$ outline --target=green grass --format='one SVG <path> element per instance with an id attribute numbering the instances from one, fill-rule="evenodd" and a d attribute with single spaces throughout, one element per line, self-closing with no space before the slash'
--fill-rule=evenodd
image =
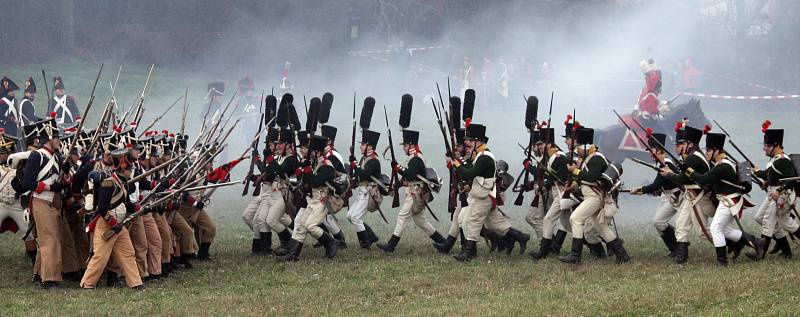
<path id="1" fill-rule="evenodd" d="M 0 234 L 0 316 L 29 315 L 424 315 L 719 315 L 795 315 L 800 297 L 800 261 L 772 258 L 755 264 L 743 257 L 724 269 L 715 266 L 713 250 L 707 242 L 697 239 L 692 241 L 690 263 L 682 266 L 672 264 L 665 256 L 664 248 L 648 221 L 655 206 L 654 199 L 623 197 L 618 221 L 622 236 L 633 259 L 628 265 L 615 265 L 612 260 L 593 260 L 584 251 L 584 263 L 579 266 L 565 265 L 553 257 L 536 263 L 526 255 L 488 254 L 485 244 L 479 244 L 479 257 L 471 263 L 458 263 L 451 257 L 437 254 L 419 229 L 409 226 L 395 254 L 385 255 L 375 248 L 368 251 L 357 248 L 357 240 L 351 226 L 342 223 L 351 247 L 343 251 L 333 260 L 323 259 L 321 250 L 306 246 L 299 262 L 286 264 L 267 257 L 249 256 L 251 234 L 238 217 L 248 199 L 239 196 L 240 187 L 218 191 L 209 210 L 219 225 L 217 241 L 212 248 L 213 263 L 197 263 L 194 270 L 181 272 L 164 281 L 150 283 L 144 292 L 103 288 L 93 292 L 80 291 L 74 283 L 59 290 L 43 291 L 29 283 L 31 271 L 18 235 Z M 196 117 L 208 79 L 205 75 L 162 70 L 157 67 L 147 101 L 144 123 L 148 123 L 189 86 L 191 111 L 189 118 Z M 64 76 L 69 93 L 77 95 L 80 108 L 84 106 L 99 65 L 82 61 L 65 61 L 61 63 L 20 67 L 1 66 L 19 83 L 32 74 L 40 88 L 39 100 L 45 100 L 40 70 L 46 68 L 49 76 L 59 73 Z M 149 65 L 125 65 L 118 93 L 123 106 L 130 105 L 144 82 Z M 384 242 L 393 228 L 396 212 L 384 206 L 391 225 L 384 224 L 378 215 L 370 214 L 367 219 Z M 108 81 L 113 81 L 118 65 L 107 64 L 97 92 L 97 107 L 101 108 L 109 96 Z M 530 228 L 522 222 L 524 208 L 506 207 L 517 228 L 530 233 Z M 643 169 L 626 165 L 626 179 L 650 179 L 651 174 Z M 178 129 L 180 111 L 172 111 L 158 128 Z M 423 139 L 423 147 L 435 158 L 441 140 L 433 137 Z M 505 150 L 508 162 L 516 162 L 519 156 L 510 133 Z M 438 211 L 442 223 L 435 223 L 442 233 L 448 224 L 444 212 Z M 434 200 L 433 210 L 443 210 L 444 198 Z M 435 136 L 439 133 L 431 126 L 422 133 Z M 349 125 L 348 117 L 333 123 Z M 535 248 L 539 242 L 532 242 L 528 248 Z M 516 135 L 523 139 L 522 131 L 515 131 Z M 98 111 L 88 122 L 95 122 Z M 744 225 L 753 225 L 748 217 Z"/>
<path id="2" fill-rule="evenodd" d="M 30 269 L 17 236 L 6 234 L 0 237 L 0 261 L 4 278 L 0 279 L 0 310 L 5 315 L 75 315 L 129 313 L 137 315 L 167 314 L 174 315 L 312 315 L 317 314 L 400 315 L 680 315 L 691 314 L 714 315 L 794 315 L 800 298 L 798 261 L 773 258 L 754 264 L 742 256 L 727 269 L 714 266 L 713 251 L 705 241 L 693 241 L 689 265 L 673 265 L 664 255 L 663 247 L 653 232 L 625 231 L 621 233 L 634 260 L 627 265 L 615 265 L 611 259 L 595 260 L 584 254 L 584 263 L 578 266 L 563 264 L 553 257 L 536 263 L 526 255 L 488 254 L 485 244 L 479 244 L 479 256 L 474 262 L 464 264 L 436 253 L 418 229 L 410 226 L 395 253 L 387 256 L 374 248 L 368 251 L 357 248 L 355 235 L 349 227 L 345 227 L 350 247 L 331 260 L 322 258 L 323 249 L 312 249 L 308 242 L 298 263 L 280 263 L 269 257 L 254 257 L 249 255 L 250 234 L 232 213 L 216 216 L 220 224 L 218 241 L 213 248 L 214 262 L 198 263 L 193 270 L 181 272 L 164 281 L 152 282 L 145 292 L 102 288 L 94 292 L 80 291 L 74 283 L 59 290 L 45 291 L 29 283 Z M 393 227 L 378 224 L 379 217 L 370 214 L 368 221 L 378 227 L 378 233 L 384 241 Z"/>

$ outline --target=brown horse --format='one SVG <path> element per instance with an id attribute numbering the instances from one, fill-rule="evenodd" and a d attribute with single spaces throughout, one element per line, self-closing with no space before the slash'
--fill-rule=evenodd
<path id="1" fill-rule="evenodd" d="M 644 146 L 626 128 L 620 121 L 612 125 L 595 132 L 596 143 L 609 160 L 622 163 L 626 158 L 637 158 L 646 161 L 650 161 L 651 157 L 646 151 Z M 638 118 L 638 122 L 647 128 L 651 128 L 654 133 L 665 133 L 668 137 L 665 145 L 668 150 L 674 153 L 674 126 L 677 121 L 687 118 L 689 125 L 700 129 L 711 121 L 706 118 L 698 99 L 693 98 L 685 103 L 672 107 L 663 116 L 663 120 L 643 121 Z M 646 141 L 645 133 L 628 116 L 623 117 L 642 139 Z"/>

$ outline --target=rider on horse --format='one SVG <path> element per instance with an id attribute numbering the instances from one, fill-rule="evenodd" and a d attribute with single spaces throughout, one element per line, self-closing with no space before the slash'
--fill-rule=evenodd
<path id="1" fill-rule="evenodd" d="M 645 84 L 640 93 L 637 106 L 633 113 L 634 117 L 640 118 L 644 121 L 660 121 L 663 113 L 667 110 L 668 102 L 663 102 L 658 99 L 661 92 L 662 82 L 662 77 L 661 72 L 657 67 L 653 59 L 649 59 L 640 61 L 640 69 L 644 72 L 645 80 Z"/>

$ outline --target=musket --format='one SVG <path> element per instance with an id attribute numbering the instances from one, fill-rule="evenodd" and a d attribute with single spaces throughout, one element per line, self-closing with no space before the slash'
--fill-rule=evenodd
<path id="1" fill-rule="evenodd" d="M 50 110 L 49 107 L 49 103 L 50 103 L 52 99 L 50 91 L 48 85 L 48 80 L 44 69 L 42 69 L 43 82 L 45 87 L 45 92 L 47 93 L 48 101 L 47 103 L 48 107 L 48 111 Z"/>
<path id="2" fill-rule="evenodd" d="M 184 100 L 183 109 L 181 126 L 180 130 L 180 134 L 184 136 L 185 128 L 185 123 L 188 107 L 188 88 L 185 89 Z"/>
<path id="3" fill-rule="evenodd" d="M 567 180 L 565 184 L 565 189 L 562 194 L 562 198 L 570 198 L 571 192 L 570 186 L 572 186 L 573 180 L 573 173 L 569 173 Z M 568 164 L 574 164 L 574 156 L 576 140 L 575 135 L 572 135 L 572 143 L 568 149 L 569 151 Z M 576 119 L 576 111 L 577 110 L 573 109 L 573 131 L 575 127 L 574 125 L 578 123 Z"/>
<path id="4" fill-rule="evenodd" d="M 356 93 L 354 92 L 353 106 L 352 115 L 352 133 L 351 138 L 350 155 L 351 157 L 355 157 L 355 151 L 356 129 L 357 124 L 356 117 Z M 354 178 L 354 175 L 350 175 L 351 179 Z M 304 97 L 304 103 L 305 101 L 305 95 Z"/>
<path id="5" fill-rule="evenodd" d="M 546 173 L 546 163 L 549 158 L 547 155 L 547 149 L 545 149 L 542 154 L 542 157 L 539 163 L 539 167 L 540 166 L 537 184 L 538 195 L 536 195 L 531 203 L 531 207 L 538 207 L 540 197 L 545 200 L 542 204 L 547 207 L 547 199 L 549 196 L 544 194 L 544 180 Z M 546 126 L 548 130 L 543 131 L 549 131 L 552 118 L 552 111 L 554 96 L 554 91 L 551 91 L 551 98 L 549 108 L 548 117 L 547 121 Z M 555 175 L 552 176 L 557 182 L 561 183 L 561 180 Z M 542 139 L 549 139 L 549 135 L 542 135 Z M 526 103 L 528 98 L 525 98 Z M 557 149 L 559 147 L 554 145 Z"/>
<path id="6" fill-rule="evenodd" d="M 654 170 L 658 172 L 660 171 L 660 168 L 658 166 L 648 163 L 637 158 L 631 158 L 631 160 L 639 164 Z"/>
<path id="7" fill-rule="evenodd" d="M 190 183 L 179 189 L 169 194 L 146 206 L 144 206 L 138 211 L 128 216 L 122 221 L 113 227 L 107 230 L 102 234 L 102 238 L 107 241 L 113 237 L 120 232 L 125 225 L 140 216 L 147 212 L 154 207 L 157 206 L 171 198 L 180 193 L 182 193 L 194 183 Z M 195 182 L 200 180 L 198 178 Z"/>
<path id="8" fill-rule="evenodd" d="M 134 184 L 140 180 L 153 174 L 166 168 L 171 164 L 176 162 L 182 158 L 182 156 L 177 156 L 157 166 L 150 169 L 143 173 L 132 178 L 125 183 L 128 185 Z"/>
<path id="9" fill-rule="evenodd" d="M 712 120 L 720 129 L 727 137 L 727 140 L 742 157 L 746 161 L 747 161 L 752 168 L 755 168 L 756 166 L 736 144 L 732 139 L 732 137 L 716 120 Z M 764 181 L 752 174 L 752 180 L 763 189 L 766 188 Z"/>
<path id="10" fill-rule="evenodd" d="M 529 138 L 528 147 L 534 143 L 534 130 L 538 124 L 538 119 L 537 121 L 535 117 L 530 123 L 534 126 L 528 126 L 527 128 L 529 132 Z M 514 202 L 514 205 L 521 206 L 524 200 L 524 190 L 520 190 L 517 197 Z M 529 182 L 530 173 L 528 169 L 524 169 L 524 176 L 523 187 Z M 551 92 L 551 98 L 549 108 L 549 116 L 552 117 L 552 111 L 554 96 L 554 92 Z M 543 172 L 540 172 L 538 177 L 540 190 L 541 192 L 542 182 L 544 176 Z M 539 194 L 537 194 L 532 202 L 532 206 L 534 207 L 538 206 L 538 200 Z M 533 152 L 531 149 L 527 153 L 527 161 L 531 161 Z M 544 162 L 546 155 L 542 154 L 542 161 Z M 549 127 L 549 119 L 548 120 L 548 129 Z M 525 100 L 527 104 L 527 97 Z"/>
<path id="11" fill-rule="evenodd" d="M 158 116 L 145 128 L 142 131 L 138 136 L 138 138 L 141 138 L 143 134 L 151 128 L 162 118 L 182 99 L 183 99 L 183 96 L 179 96 L 163 113 Z"/>
<path id="12" fill-rule="evenodd" d="M 15 145 L 17 152 L 23 152 L 27 144 L 25 134 L 23 130 L 22 119 L 22 109 L 16 106 L 17 101 L 15 97 L 13 104 L 15 104 L 10 106 L 14 108 L 20 110 L 19 116 L 15 117 L 16 124 L 17 128 L 17 136 L 18 140 Z"/>
<path id="13" fill-rule="evenodd" d="M 242 196 L 246 196 L 249 191 L 250 182 L 250 178 L 253 176 L 255 164 L 257 159 L 254 155 L 251 160 L 248 172 L 244 180 L 244 186 Z M 265 114 L 262 111 L 261 118 L 259 121 L 259 127 L 256 133 L 255 139 L 251 147 L 257 149 L 258 143 L 260 140 L 261 131 L 263 127 L 264 119 Z M 264 110 L 263 109 L 264 97 L 264 91 L 262 90 L 260 102 L 260 111 Z"/>
<path id="14" fill-rule="evenodd" d="M 222 119 L 232 103 L 235 98 L 238 92 L 234 92 L 229 101 L 221 113 L 220 112 L 220 116 L 218 119 L 209 131 L 210 133 L 207 135 L 206 142 L 210 140 L 212 136 L 216 134 L 217 130 L 222 122 Z"/>
<path id="15" fill-rule="evenodd" d="M 655 138 L 651 138 L 659 147 L 663 149 L 666 154 L 672 158 L 676 165 L 680 162 L 682 161 L 677 158 L 677 157 L 670 152 L 662 142 Z M 631 119 L 639 128 L 641 130 L 646 133 L 646 128 L 634 118 L 632 116 Z"/>
<path id="16" fill-rule="evenodd" d="M 109 81 L 111 92 L 111 94 L 109 98 L 109 102 L 114 101 L 116 105 L 116 103 L 115 94 L 118 83 L 119 78 L 121 74 L 122 68 L 124 66 L 120 65 L 116 78 L 113 84 L 112 85 Z"/>
<path id="17" fill-rule="evenodd" d="M 667 164 L 657 156 L 654 153 L 656 152 L 649 146 L 649 142 L 644 141 L 628 124 L 618 113 L 615 109 L 612 109 L 613 113 L 617 116 L 622 123 L 637 139 L 646 149 L 646 150 L 651 156 L 659 165 L 661 168 L 666 167 L 672 170 L 672 167 Z M 663 149 L 667 152 L 665 147 L 661 144 Z M 654 140 L 655 138 L 650 137 Z"/>
<path id="18" fill-rule="evenodd" d="M 92 106 L 93 102 L 95 98 L 95 90 L 99 81 L 100 76 L 102 72 L 104 65 L 102 62 L 99 70 L 90 95 L 90 98 L 85 109 L 76 130 L 75 135 L 72 139 L 66 153 L 68 155 L 74 147 L 78 139 L 78 135 L 82 129 L 87 117 L 88 113 Z"/>
<path id="19" fill-rule="evenodd" d="M 209 200 L 212 195 L 216 192 L 217 188 L 227 186 L 246 181 L 245 179 L 241 181 L 231 182 L 226 182 L 227 185 L 217 186 L 208 185 L 197 189 L 198 190 L 209 188 L 211 189 L 209 192 L 204 194 L 202 198 L 204 202 Z M 244 150 L 241 156 L 240 155 L 240 160 L 243 160 L 249 158 L 248 156 L 245 156 L 250 149 L 252 149 L 252 146 Z M 232 165 L 228 171 L 228 178 L 230 177 L 230 173 L 233 167 Z M 219 183 L 215 185 L 220 185 Z M 227 165 L 228 163 L 223 164 Z"/>
<path id="20" fill-rule="evenodd" d="M 442 114 L 437 109 L 433 97 L 431 97 L 432 104 L 434 109 L 440 129 L 442 133 L 446 149 L 445 155 L 450 158 L 455 159 L 455 143 L 454 134 L 451 133 L 451 119 L 448 113 L 444 112 L 447 121 L 447 128 L 448 132 L 446 136 L 441 116 Z M 457 207 L 459 190 L 458 183 L 458 176 L 452 167 L 448 167 L 448 171 L 450 175 L 450 178 L 448 192 L 448 211 L 451 215 L 451 219 Z M 444 111 L 444 104 L 440 88 L 437 81 L 436 85 L 442 109 Z M 447 135 L 450 135 L 452 141 L 452 147 Z M 449 77 L 448 79 L 448 91 L 449 89 Z M 449 98 L 447 102 L 451 102 Z"/>
<path id="21" fill-rule="evenodd" d="M 188 188 L 187 187 L 186 191 L 191 191 L 209 189 L 213 189 L 221 187 L 225 187 L 242 183 L 245 180 L 240 180 L 242 181 L 233 181 L 222 183 L 213 184 L 207 185 Z"/>
<path id="22" fill-rule="evenodd" d="M 756 167 L 755 165 L 747 156 L 736 144 L 732 139 L 732 137 L 716 120 L 712 120 L 721 130 L 727 137 L 728 142 L 732 145 L 737 152 L 741 155 L 744 160 L 748 162 L 751 166 L 752 167 Z"/>
<path id="23" fill-rule="evenodd" d="M 92 140 L 86 149 L 84 153 L 91 153 L 95 146 L 98 140 L 100 135 L 102 134 L 101 129 L 104 125 L 107 120 L 109 119 L 111 111 L 111 106 L 113 101 L 109 101 L 106 106 L 97 127 L 95 130 L 95 134 L 93 135 Z"/>
<path id="24" fill-rule="evenodd" d="M 400 205 L 399 200 L 399 194 L 398 190 L 399 188 L 398 184 L 402 182 L 398 178 L 398 173 L 395 171 L 393 166 L 392 166 L 391 187 L 393 194 L 392 208 L 396 208 Z M 393 145 L 394 145 L 391 130 L 388 119 L 388 115 L 385 104 L 384 106 L 384 111 L 387 130 L 389 142 L 389 147 L 392 161 L 393 165 L 397 163 Z"/>
<path id="25" fill-rule="evenodd" d="M 144 111 L 143 105 L 145 100 L 145 94 L 149 85 L 149 82 L 154 68 L 154 64 L 152 64 L 150 69 L 144 86 L 140 96 L 139 103 L 137 107 L 136 117 L 135 115 L 133 120 L 137 123 L 137 127 L 140 124 Z M 123 125 L 126 122 L 122 122 Z"/>

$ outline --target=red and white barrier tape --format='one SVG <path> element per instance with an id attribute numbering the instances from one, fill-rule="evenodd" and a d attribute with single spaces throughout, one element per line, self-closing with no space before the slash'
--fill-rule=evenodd
<path id="1" fill-rule="evenodd" d="M 713 94 L 697 93 L 693 93 L 685 92 L 681 95 L 696 97 L 717 99 L 734 100 L 777 100 L 796 99 L 800 98 L 800 95 L 796 94 L 790 95 L 764 96 L 744 96 L 722 95 Z"/>
<path id="2" fill-rule="evenodd" d="M 712 73 L 705 73 L 703 74 L 721 78 L 732 81 L 744 84 L 752 87 L 764 89 L 770 91 L 781 94 L 786 94 L 786 93 L 780 90 L 768 87 L 751 82 L 739 79 L 733 78 L 728 76 Z"/>
<path id="3" fill-rule="evenodd" d="M 386 49 L 388 50 L 371 50 L 353 51 L 347 53 L 353 55 L 376 54 L 386 54 L 392 52 L 396 50 Z M 447 48 L 452 47 L 449 45 L 439 45 L 437 46 L 415 47 L 404 49 L 410 53 L 410 54 L 418 50 L 422 51 L 423 50 L 427 50 Z"/>

